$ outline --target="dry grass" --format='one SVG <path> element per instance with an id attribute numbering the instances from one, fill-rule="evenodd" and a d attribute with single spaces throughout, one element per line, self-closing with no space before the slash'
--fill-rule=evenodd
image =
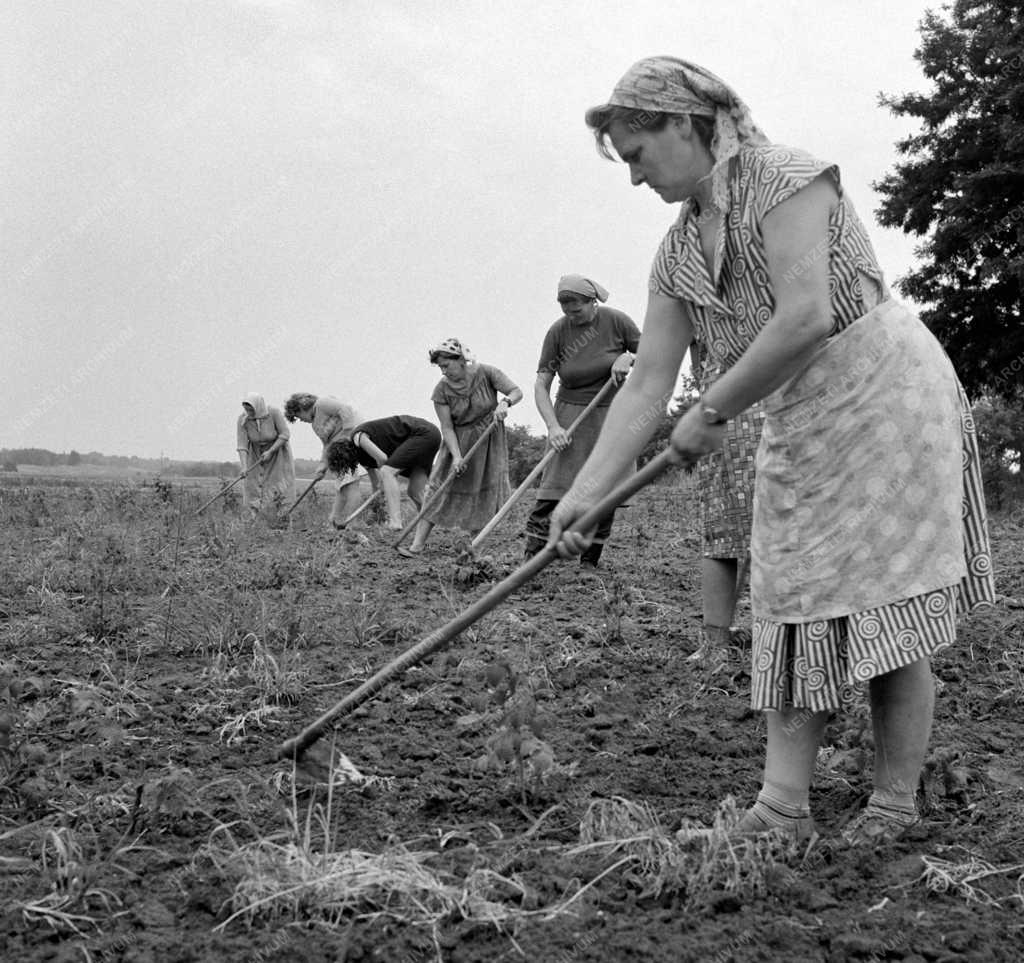
<path id="1" fill-rule="evenodd" d="M 748 898 L 767 894 L 776 868 L 802 862 L 809 855 L 807 848 L 796 844 L 779 832 L 739 838 L 732 831 L 740 816 L 730 796 L 720 805 L 711 827 L 686 822 L 676 834 L 669 834 L 649 805 L 616 797 L 592 802 L 581 823 L 579 844 L 572 853 L 602 852 L 609 856 L 626 855 L 632 860 L 628 875 L 644 896 L 657 896 L 667 892 L 678 892 L 689 905 L 699 902 L 716 892 L 725 892 Z"/>
<path id="2" fill-rule="evenodd" d="M 264 703 L 241 713 L 230 717 L 217 728 L 218 739 L 229 746 L 237 745 L 244 741 L 249 734 L 251 730 L 262 730 L 270 723 L 275 721 L 282 711 L 279 706 Z"/>
<path id="3" fill-rule="evenodd" d="M 257 918 L 317 920 L 335 926 L 346 918 L 369 920 L 385 916 L 411 923 L 436 925 L 450 917 L 470 918 L 498 924 L 508 919 L 513 909 L 488 897 L 499 881 L 494 874 L 472 876 L 464 882 L 429 865 L 438 853 L 411 850 L 398 843 L 379 853 L 337 847 L 337 826 L 332 824 L 333 794 L 340 781 L 330 772 L 326 787 L 326 800 L 321 804 L 313 794 L 303 812 L 299 804 L 294 773 L 288 826 L 282 833 L 241 842 L 228 824 L 217 828 L 203 851 L 225 878 L 235 881 L 228 905 L 232 912 L 218 930 L 241 918 L 250 923 Z M 523 892 L 523 886 L 503 876 L 500 881 L 506 891 Z M 352 764 L 345 775 L 361 776 Z"/>
<path id="4" fill-rule="evenodd" d="M 97 833 L 90 826 L 80 830 L 67 825 L 46 829 L 42 836 L 39 853 L 43 877 L 48 883 L 48 890 L 43 896 L 25 901 L 19 907 L 25 920 L 31 923 L 44 923 L 59 931 L 70 931 L 83 936 L 83 927 L 99 929 L 102 923 L 126 912 L 118 909 L 122 902 L 112 890 L 100 884 L 113 872 L 131 873 L 117 862 L 120 857 L 140 847 L 123 839 L 107 854 L 101 854 Z"/>
<path id="5" fill-rule="evenodd" d="M 1014 900 L 1019 904 L 1018 908 L 1024 908 L 1024 863 L 1000 867 L 991 864 L 968 852 L 966 859 L 959 862 L 928 856 L 921 856 L 924 869 L 919 880 L 930 892 L 960 896 L 968 902 L 996 907 Z M 996 882 L 998 877 L 1013 875 L 1017 876 L 1013 883 L 1013 892 L 997 896 L 985 889 L 982 884 Z"/>
<path id="6" fill-rule="evenodd" d="M 993 678 L 1000 690 L 997 699 L 1015 705 L 1024 700 L 1024 651 L 1008 649 L 1001 652 L 992 662 Z"/>
<path id="7" fill-rule="evenodd" d="M 252 730 L 260 730 L 278 720 L 283 707 L 299 700 L 307 688 L 310 672 L 302 654 L 284 645 L 276 655 L 259 636 L 249 633 L 233 643 L 217 646 L 202 677 L 204 697 L 188 706 L 187 717 L 221 720 L 217 727 L 218 737 L 229 746 L 243 741 Z"/>
<path id="8" fill-rule="evenodd" d="M 340 608 L 342 619 L 348 630 L 349 636 L 353 644 L 360 648 L 376 644 L 384 627 L 380 621 L 382 611 L 381 606 L 373 601 L 368 601 L 365 592 L 360 594 L 360 598 L 343 604 Z"/>
<path id="9" fill-rule="evenodd" d="M 309 670 L 299 653 L 284 647 L 278 656 L 274 655 L 260 639 L 254 638 L 252 644 L 252 654 L 249 669 L 249 676 L 257 690 L 259 701 L 264 704 L 283 705 L 294 703 L 302 696 L 309 674 Z"/>
<path id="10" fill-rule="evenodd" d="M 223 874 L 237 880 L 230 901 L 231 914 L 218 929 L 242 917 L 250 922 L 259 917 L 319 920 L 336 926 L 347 914 L 365 919 L 386 915 L 413 922 L 437 922 L 456 911 L 460 905 L 460 889 L 448 883 L 426 865 L 433 853 L 406 851 L 399 846 L 379 854 L 353 850 L 329 852 L 291 840 L 262 839 L 243 845 L 230 838 L 212 841 L 206 850 Z"/>
<path id="11" fill-rule="evenodd" d="M 438 925 L 450 920 L 470 920 L 491 925 L 506 933 L 519 921 L 537 917 L 550 921 L 573 911 L 584 895 L 606 877 L 634 860 L 631 855 L 616 859 L 589 881 L 548 906 L 534 908 L 534 891 L 516 875 L 478 864 L 464 877 L 433 864 L 444 858 L 442 851 L 415 850 L 397 841 L 378 853 L 338 847 L 338 827 L 332 823 L 334 792 L 340 785 L 365 784 L 374 777 L 364 777 L 347 759 L 335 753 L 332 760 L 344 760 L 343 772 L 336 777 L 332 768 L 323 784 L 325 795 L 314 791 L 303 811 L 299 806 L 298 773 L 293 771 L 287 826 L 282 832 L 245 841 L 238 838 L 238 825 L 220 825 L 201 852 L 233 886 L 227 906 L 231 913 L 216 929 L 222 930 L 239 919 L 250 925 L 257 920 L 316 921 L 332 927 L 355 920 L 366 922 L 385 917 L 408 924 L 432 926 L 436 938 Z M 551 807 L 522 839 L 530 837 L 547 815 L 560 807 Z"/>

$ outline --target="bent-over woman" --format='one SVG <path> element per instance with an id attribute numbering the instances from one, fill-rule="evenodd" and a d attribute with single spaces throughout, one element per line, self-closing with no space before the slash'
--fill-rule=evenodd
<path id="1" fill-rule="evenodd" d="M 441 440 L 441 434 L 436 426 L 422 418 L 402 414 L 364 422 L 354 428 L 350 435 L 332 443 L 327 452 L 328 467 L 340 475 L 350 472 L 358 465 L 371 469 L 379 469 L 379 482 L 383 490 L 388 516 L 388 527 L 394 530 L 402 529 L 401 495 L 396 476 L 402 475 L 408 479 L 408 493 L 418 510 Z"/>
<path id="2" fill-rule="evenodd" d="M 329 445 L 350 433 L 360 419 L 352 407 L 331 396 L 318 396 L 308 393 L 295 393 L 286 400 L 284 411 L 286 419 L 290 422 L 297 420 L 310 424 L 314 432 L 322 443 L 321 462 L 315 477 L 318 481 L 328 473 L 327 452 Z M 369 472 L 371 476 L 371 484 L 377 488 L 376 468 L 365 469 L 361 464 L 352 471 L 338 476 L 339 486 L 330 510 L 329 521 L 334 527 L 340 527 L 344 521 L 361 504 L 359 480 Z"/>
<path id="3" fill-rule="evenodd" d="M 253 517 L 269 507 L 277 514 L 294 500 L 295 468 L 289 441 L 290 433 L 287 423 L 280 409 L 267 405 L 262 395 L 250 392 L 242 403 L 243 412 L 237 420 L 237 451 L 242 471 L 258 465 L 243 480 L 243 503 Z"/>
<path id="4" fill-rule="evenodd" d="M 628 166 L 633 185 L 647 185 L 680 211 L 654 259 L 643 338 L 632 375 L 613 406 L 596 449 L 552 517 L 552 538 L 565 555 L 582 549 L 589 535 L 567 531 L 582 512 L 610 489 L 650 436 L 637 417 L 673 387 L 684 354 L 694 337 L 704 343 L 724 372 L 678 422 L 669 441 L 681 460 L 694 460 L 721 447 L 726 423 L 763 399 L 766 413 L 756 464 L 751 576 L 753 616 L 752 706 L 766 712 L 767 747 L 761 792 L 736 829 L 746 835 L 777 828 L 799 838 L 813 832 L 808 789 L 827 716 L 847 705 L 856 684 L 868 683 L 875 743 L 874 788 L 865 810 L 843 830 L 852 845 L 892 841 L 918 819 L 915 795 L 931 730 L 935 693 L 929 658 L 956 640 L 956 615 L 995 598 L 976 439 L 967 398 L 942 347 L 912 311 L 892 298 L 864 227 L 846 196 L 837 165 L 768 141 L 734 91 L 703 67 L 668 56 L 639 61 L 618 82 L 608 103 L 586 113 L 603 153 L 611 146 Z"/>
<path id="5" fill-rule="evenodd" d="M 553 509 L 571 485 L 596 443 L 617 386 L 570 436 L 566 430 L 611 378 L 620 385 L 630 370 L 641 334 L 632 319 L 623 312 L 603 305 L 610 293 L 599 284 L 576 273 L 560 278 L 556 297 L 564 314 L 549 328 L 542 346 L 534 388 L 535 404 L 548 429 L 548 446 L 558 452 L 546 466 L 536 492 L 536 502 L 526 525 L 525 558 L 530 558 L 543 548 L 548 538 L 549 519 Z M 580 564 L 585 568 L 596 568 L 614 519 L 610 515 L 599 527 L 591 544 L 582 554 Z M 551 389 L 556 373 L 560 381 L 555 404 L 551 402 Z"/>
<path id="6" fill-rule="evenodd" d="M 459 339 L 450 338 L 429 351 L 430 362 L 438 366 L 443 376 L 431 395 L 440 425 L 444 448 L 434 470 L 435 478 L 440 482 L 454 470 L 457 476 L 442 498 L 417 525 L 412 544 L 398 551 L 405 556 L 420 553 L 433 526 L 459 528 L 473 535 L 480 531 L 510 496 L 507 441 L 503 423 L 510 407 L 522 400 L 523 392 L 500 369 L 474 361 Z M 467 463 L 463 456 L 493 422 L 497 422 L 486 441 Z"/>

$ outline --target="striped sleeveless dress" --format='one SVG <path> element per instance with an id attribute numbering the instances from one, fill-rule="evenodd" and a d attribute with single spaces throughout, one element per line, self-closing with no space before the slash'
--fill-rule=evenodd
<path id="1" fill-rule="evenodd" d="M 842 190 L 838 168 L 797 150 L 775 144 L 742 148 L 730 168 L 729 207 L 717 239 L 713 278 L 703 255 L 692 202 L 687 202 L 659 248 L 650 275 L 650 291 L 687 302 L 705 363 L 724 373 L 735 363 L 772 316 L 774 304 L 761 227 L 767 213 L 822 174 L 832 177 L 840 194 L 825 241 L 789 269 L 794 278 L 822 257 L 829 263 L 831 334 L 806 368 L 764 401 L 765 419 L 757 455 L 751 543 L 751 596 L 754 620 L 752 706 L 757 709 L 836 710 L 849 702 L 858 684 L 929 656 L 955 641 L 956 615 L 995 599 L 977 445 L 967 400 L 940 345 L 910 311 L 891 299 L 866 231 Z"/>

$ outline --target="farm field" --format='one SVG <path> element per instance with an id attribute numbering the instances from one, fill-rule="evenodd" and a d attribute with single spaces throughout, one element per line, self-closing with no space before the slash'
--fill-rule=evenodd
<path id="1" fill-rule="evenodd" d="M 461 611 L 518 564 L 524 504 L 474 557 L 450 533 L 436 532 L 422 557 L 403 560 L 390 545 L 393 535 L 372 522 L 340 537 L 327 530 L 325 496 L 309 497 L 281 529 L 244 521 L 233 494 L 194 517 L 216 484 L 12 473 L 0 477 L 0 955 L 3 961 L 380 961 L 398 963 L 649 961 L 1018 961 L 1024 957 L 1024 517 L 1003 515 L 991 519 L 1000 603 L 965 620 L 958 646 L 936 658 L 937 718 L 920 796 L 925 819 L 889 851 L 850 850 L 837 833 L 870 793 L 871 734 L 864 705 L 828 724 L 811 798 L 821 837 L 810 846 L 727 843 L 730 793 L 742 809 L 758 789 L 765 725 L 749 707 L 749 679 L 739 652 L 719 666 L 690 663 L 700 618 L 699 543 L 686 482 L 645 490 L 620 514 L 599 576 L 581 576 L 575 564 L 555 563 L 438 654 L 396 680 L 319 742 L 302 769 L 275 759 L 275 749 L 395 656 Z"/>

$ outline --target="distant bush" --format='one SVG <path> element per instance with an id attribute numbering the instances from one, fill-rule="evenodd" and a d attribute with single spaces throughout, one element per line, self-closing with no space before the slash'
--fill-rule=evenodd
<path id="1" fill-rule="evenodd" d="M 0 465 L 0 471 L 16 473 L 18 472 L 18 467 L 17 463 L 11 460 L 4 460 Z"/>
<path id="2" fill-rule="evenodd" d="M 1014 403 L 1001 398 L 983 397 L 971 407 L 978 436 L 983 482 L 988 506 L 995 509 L 1010 507 L 1024 499 L 1024 475 L 1022 461 L 1024 454 L 1024 396 Z"/>
<path id="3" fill-rule="evenodd" d="M 510 480 L 513 488 L 518 487 L 543 456 L 546 446 L 546 438 L 533 435 L 526 426 L 509 425 L 505 428 L 508 447 Z"/>
<path id="4" fill-rule="evenodd" d="M 698 401 L 698 394 L 695 381 L 688 375 L 683 375 L 680 391 L 672 400 L 669 410 L 662 414 L 657 428 L 637 459 L 638 467 L 642 467 L 667 447 L 673 429 L 681 416 Z"/>
<path id="5" fill-rule="evenodd" d="M 0 456 L 6 461 L 11 461 L 20 464 L 43 466 L 53 466 L 59 464 L 62 457 L 53 452 L 41 449 L 29 448 L 25 449 L 0 449 Z"/>

